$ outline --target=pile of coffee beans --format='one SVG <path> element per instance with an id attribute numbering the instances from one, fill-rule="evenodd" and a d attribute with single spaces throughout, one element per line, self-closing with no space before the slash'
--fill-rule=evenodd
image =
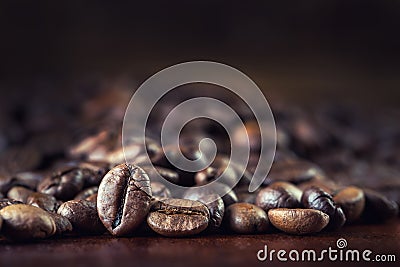
<path id="1" fill-rule="evenodd" d="M 130 236 L 156 234 L 169 237 L 182 237 L 201 234 L 267 234 L 273 232 L 301 235 L 313 234 L 323 231 L 337 231 L 349 224 L 384 223 L 391 219 L 398 219 L 400 199 L 400 130 L 399 124 L 400 110 L 393 110 L 384 114 L 370 114 L 362 109 L 329 104 L 309 109 L 280 104 L 272 106 L 277 126 L 277 150 L 272 167 L 261 188 L 252 193 L 248 193 L 248 186 L 259 157 L 260 145 L 260 132 L 254 118 L 236 102 L 228 104 L 239 109 L 239 114 L 246 126 L 246 133 L 239 127 L 233 138 L 239 141 L 249 135 L 251 154 L 249 164 L 243 175 L 238 166 L 229 166 L 229 141 L 224 130 L 207 120 L 196 120 L 180 134 L 180 150 L 189 159 L 199 159 L 198 141 L 205 137 L 215 139 L 219 151 L 212 164 L 200 172 L 189 172 L 176 168 L 165 157 L 178 157 L 175 148 L 162 148 L 157 136 L 168 109 L 158 106 L 150 118 L 145 145 L 133 140 L 122 149 L 120 133 L 123 111 L 129 98 L 118 91 L 105 91 L 86 102 L 82 108 L 74 108 L 68 115 L 57 112 L 41 117 L 26 118 L 34 109 L 41 116 L 47 113 L 30 106 L 19 113 L 10 112 L 1 121 L 7 124 L 11 132 L 0 134 L 0 238 L 19 241 L 54 237 L 92 235 Z M 165 180 L 188 188 L 182 192 L 172 192 Z M 212 186 L 197 191 L 192 188 L 210 183 Z M 164 106 L 173 106 L 178 97 Z M 221 192 L 228 193 L 219 198 Z"/>

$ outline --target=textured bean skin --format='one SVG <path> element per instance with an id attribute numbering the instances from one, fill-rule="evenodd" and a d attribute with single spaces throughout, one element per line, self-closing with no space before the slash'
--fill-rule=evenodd
<path id="1" fill-rule="evenodd" d="M 145 172 L 140 168 L 132 165 L 122 164 L 115 167 L 106 174 L 99 187 L 97 199 L 97 207 L 100 218 L 106 228 L 112 235 L 119 236 L 130 235 L 136 230 L 145 219 L 148 214 L 152 195 L 149 178 Z"/>
<path id="2" fill-rule="evenodd" d="M 326 214 L 320 211 L 312 209 L 290 209 L 280 208 L 278 209 L 272 209 L 268 211 L 268 216 L 271 223 L 277 228 L 287 233 L 299 235 L 315 233 L 320 231 L 329 224 L 329 216 Z"/>
<path id="3" fill-rule="evenodd" d="M 164 236 L 173 237 L 188 236 L 197 234 L 205 230 L 208 226 L 210 214 L 206 206 L 200 202 L 186 199 L 167 199 L 157 202 L 152 205 L 150 214 L 147 219 L 147 222 L 151 229 Z"/>

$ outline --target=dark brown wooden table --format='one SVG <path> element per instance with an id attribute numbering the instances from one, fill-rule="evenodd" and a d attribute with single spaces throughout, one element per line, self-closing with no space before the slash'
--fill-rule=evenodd
<path id="1" fill-rule="evenodd" d="M 398 266 L 400 259 L 400 222 L 398 219 L 382 225 L 359 225 L 347 226 L 336 232 L 322 233 L 312 236 L 295 236 L 283 234 L 278 232 L 260 235 L 219 235 L 201 236 L 189 238 L 167 238 L 156 236 L 144 236 L 125 238 L 114 238 L 108 235 L 92 237 L 66 237 L 59 239 L 52 239 L 26 244 L 11 243 L 5 239 L 0 240 L 0 267 L 27 266 L 51 267 L 74 266 L 119 266 L 208 266 L 267 266 L 273 264 L 293 264 L 310 265 L 310 262 L 279 262 L 275 255 L 272 262 L 268 260 L 261 262 L 257 260 L 257 252 L 267 245 L 269 250 L 285 249 L 288 254 L 290 250 L 295 249 L 301 252 L 305 249 L 313 249 L 319 252 L 330 247 L 337 249 L 337 239 L 344 238 L 347 242 L 347 246 L 341 250 L 354 249 L 363 250 L 368 249 L 372 251 L 371 260 L 376 254 L 395 255 L 397 262 L 379 262 L 380 266 Z M 349 262 L 331 261 L 326 257 L 323 265 L 338 265 L 365 266 L 367 262 Z M 371 262 L 366 265 L 375 264 L 378 262 Z"/>

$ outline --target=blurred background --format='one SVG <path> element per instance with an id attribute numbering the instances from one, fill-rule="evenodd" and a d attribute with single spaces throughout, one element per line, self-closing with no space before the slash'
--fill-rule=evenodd
<path id="1" fill-rule="evenodd" d="M 55 102 L 91 93 L 104 85 L 123 83 L 132 90 L 151 75 L 165 67 L 181 62 L 193 60 L 210 60 L 225 63 L 241 70 L 253 79 L 264 91 L 269 99 L 283 95 L 287 101 L 310 104 L 320 100 L 335 99 L 339 101 L 361 102 L 377 106 L 398 104 L 400 93 L 400 1 L 252 1 L 150 1 L 146 3 L 117 3 L 110 1 L 14 1 L 0 1 L 0 86 L 4 103 L 12 99 L 30 98 L 39 95 Z"/>

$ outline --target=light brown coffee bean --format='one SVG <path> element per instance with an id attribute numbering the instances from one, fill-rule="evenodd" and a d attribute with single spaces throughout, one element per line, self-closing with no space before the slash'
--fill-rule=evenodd
<path id="1" fill-rule="evenodd" d="M 49 213 L 39 208 L 29 205 L 21 204 L 17 204 L 8 206 L 0 210 L 0 215 L 3 220 L 2 233 L 7 239 L 21 240 L 38 239 L 50 237 L 56 233 L 56 226 L 53 218 L 49 214 Z"/>
<path id="2" fill-rule="evenodd" d="M 8 198 L 20 201 L 24 203 L 28 202 L 27 201 L 27 198 L 35 191 L 33 191 L 22 186 L 14 186 L 8 191 L 7 196 Z"/>
<path id="3" fill-rule="evenodd" d="M 287 233 L 301 235 L 306 234 L 310 234 L 320 232 L 323 228 L 327 226 L 329 222 L 329 216 L 326 214 L 320 211 L 312 209 L 290 209 L 280 208 L 278 209 L 272 209 L 268 211 L 268 216 L 271 223 L 278 229 Z"/>
<path id="4" fill-rule="evenodd" d="M 364 209 L 365 203 L 365 199 L 364 195 L 363 190 L 357 187 L 353 186 L 349 186 L 339 191 L 333 198 L 334 202 L 341 206 L 343 210 L 346 217 L 346 222 L 353 222 L 358 219 L 359 219 Z"/>
<path id="5" fill-rule="evenodd" d="M 166 199 L 156 202 L 152 205 L 150 214 L 148 215 L 147 222 L 151 229 L 161 235 L 171 237 L 188 236 L 197 234 L 205 230 L 208 225 L 210 216 L 208 208 L 202 203 L 198 201 L 183 199 Z"/>

